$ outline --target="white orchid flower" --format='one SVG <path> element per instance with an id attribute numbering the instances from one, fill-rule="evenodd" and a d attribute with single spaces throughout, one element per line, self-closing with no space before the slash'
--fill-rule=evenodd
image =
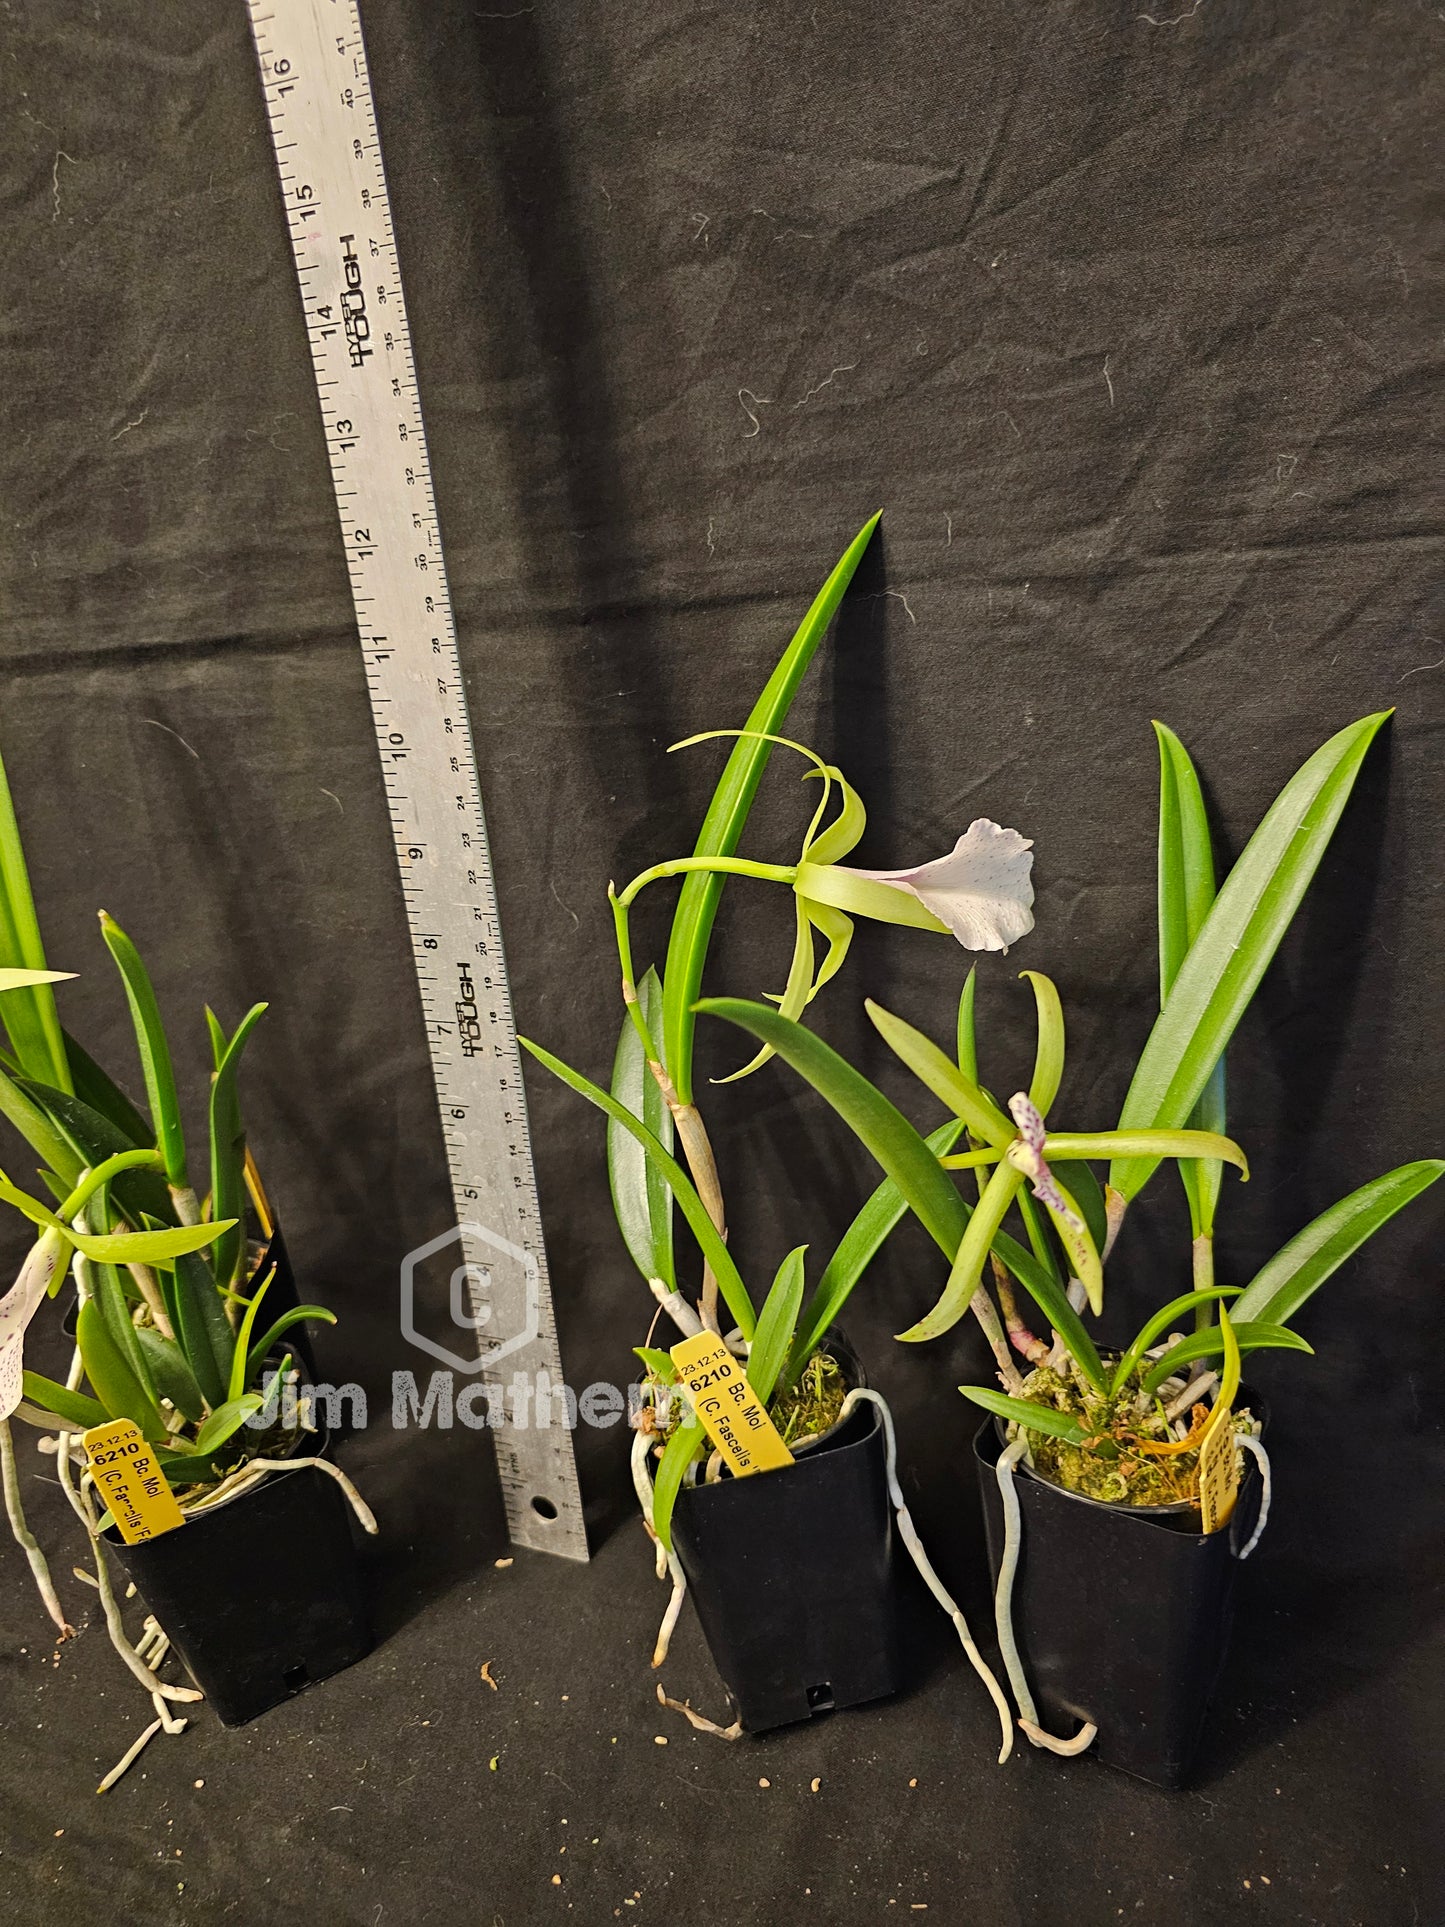
<path id="1" fill-rule="evenodd" d="M 888 921 L 905 921 L 895 906 L 866 888 L 869 884 L 916 901 L 927 917 L 914 919 L 925 927 L 950 931 L 964 948 L 974 951 L 1005 951 L 1033 928 L 1032 841 L 986 818 L 974 820 L 949 854 L 909 869 L 874 871 L 831 865 L 831 874 L 816 875 L 817 865 L 803 863 L 795 886 L 803 897 Z"/>
<path id="2" fill-rule="evenodd" d="M 1030 840 L 985 818 L 976 820 L 948 855 L 911 870 L 880 872 L 852 869 L 838 862 L 862 839 L 866 825 L 865 805 L 841 772 L 799 742 L 765 732 L 718 730 L 690 738 L 674 749 L 722 737 L 753 736 L 798 752 L 812 764 L 806 778 L 820 780 L 823 788 L 795 865 L 767 864 L 739 857 L 674 859 L 645 871 L 620 892 L 611 891 L 625 985 L 633 984 L 628 913 L 640 890 L 660 878 L 701 870 L 790 884 L 795 894 L 796 930 L 794 953 L 785 991 L 770 998 L 794 1022 L 840 967 L 852 941 L 854 916 L 954 935 L 966 949 L 1002 951 L 1033 928 Z M 750 1062 L 723 1083 L 749 1074 L 774 1054 L 767 1045 Z M 830 823 L 823 825 L 836 788 L 840 807 Z M 814 956 L 817 936 L 828 945 L 820 965 Z M 643 1037 L 651 1056 L 656 1055 L 650 1037 Z M 635 993 L 629 1000 L 636 1020 Z"/>

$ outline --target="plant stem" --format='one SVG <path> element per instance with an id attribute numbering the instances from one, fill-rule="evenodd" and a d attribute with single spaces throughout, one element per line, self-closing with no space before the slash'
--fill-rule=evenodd
<path id="1" fill-rule="evenodd" d="M 985 1287 L 980 1282 L 970 1301 L 970 1308 L 977 1319 L 994 1354 L 1005 1390 L 1016 1397 L 1023 1393 L 1023 1380 L 1014 1363 L 1002 1324 Z"/>
<path id="2" fill-rule="evenodd" d="M 149 1310 L 153 1324 L 162 1337 L 170 1339 L 174 1336 L 154 1272 L 146 1265 L 132 1261 L 127 1268 L 138 1287 Z"/>
<path id="3" fill-rule="evenodd" d="M 8 1419 L 0 1420 L 0 1465 L 3 1469 L 3 1481 L 6 1509 L 14 1538 L 25 1553 L 41 1599 L 63 1639 L 73 1635 L 74 1629 L 67 1620 L 55 1589 L 44 1553 L 28 1526 L 22 1503 L 13 1440 Z"/>
<path id="4" fill-rule="evenodd" d="M 1106 1186 L 1105 1193 L 1106 1221 L 1106 1239 L 1100 1255 L 1101 1263 L 1107 1260 L 1116 1240 L 1128 1207 L 1129 1200 L 1111 1186 Z"/>
<path id="5" fill-rule="evenodd" d="M 1192 1245 L 1192 1262 L 1193 1284 L 1196 1291 L 1213 1289 L 1215 1276 L 1213 1240 L 1211 1235 L 1204 1233 L 1194 1238 Z M 1195 1330 L 1206 1329 L 1214 1323 L 1214 1303 L 1198 1304 L 1195 1313 Z"/>
<path id="6" fill-rule="evenodd" d="M 642 872 L 628 884 L 618 900 L 627 909 L 642 889 L 651 882 L 677 875 L 699 872 L 748 876 L 755 879 L 793 884 L 798 866 L 761 863 L 750 859 L 716 856 L 693 856 L 666 861 Z"/>

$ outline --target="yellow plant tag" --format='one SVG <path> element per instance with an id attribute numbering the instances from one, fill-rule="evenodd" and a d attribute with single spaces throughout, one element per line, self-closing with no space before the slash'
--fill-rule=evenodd
<path id="1" fill-rule="evenodd" d="M 1214 1412 L 1200 1448 L 1198 1463 L 1199 1487 L 1203 1532 L 1210 1535 L 1227 1524 L 1234 1510 L 1238 1485 L 1238 1460 L 1231 1412 L 1227 1406 L 1219 1406 Z"/>
<path id="2" fill-rule="evenodd" d="M 740 1364 L 716 1333 L 704 1331 L 670 1349 L 680 1382 L 691 1395 L 698 1418 L 734 1475 L 739 1477 L 792 1464 L 793 1457 L 763 1405 L 751 1387 Z"/>
<path id="3" fill-rule="evenodd" d="M 184 1524 L 185 1518 L 160 1468 L 154 1452 L 132 1419 L 118 1419 L 86 1431 L 82 1436 L 95 1486 L 109 1510 L 125 1544 L 145 1542 Z"/>

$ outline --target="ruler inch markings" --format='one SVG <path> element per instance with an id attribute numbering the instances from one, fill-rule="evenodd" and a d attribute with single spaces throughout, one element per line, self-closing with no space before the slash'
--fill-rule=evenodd
<path id="1" fill-rule="evenodd" d="M 529 1318 L 524 1270 L 489 1244 L 461 1234 L 461 1256 L 491 1281 L 485 1330 L 534 1335 L 494 1360 L 495 1343 L 471 1334 L 481 1380 L 503 1391 L 517 1372 L 563 1385 L 542 1233 L 521 1067 L 499 924 L 497 897 L 425 435 L 423 414 L 357 0 L 247 0 L 353 597 L 458 1225 L 471 1222 L 526 1254 L 536 1280 L 537 1312 Z M 570 1430 L 560 1420 L 560 1397 L 547 1427 L 507 1410 L 492 1437 L 513 1542 L 579 1560 L 588 1554 Z"/>

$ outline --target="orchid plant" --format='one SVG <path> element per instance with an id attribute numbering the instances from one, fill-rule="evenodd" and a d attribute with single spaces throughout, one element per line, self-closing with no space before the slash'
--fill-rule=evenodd
<path id="1" fill-rule="evenodd" d="M 949 935 L 973 951 L 1002 951 L 1032 928 L 1031 845 L 1016 832 L 980 818 L 947 855 L 909 870 L 865 871 L 845 865 L 867 827 L 864 803 L 839 769 L 781 733 L 792 699 L 878 524 L 876 515 L 848 548 L 804 618 L 743 728 L 692 737 L 677 748 L 727 737 L 733 745 L 692 853 L 652 865 L 621 889 L 609 887 L 625 1009 L 609 1089 L 605 1090 L 534 1042 L 522 1040 L 535 1059 L 607 1114 L 609 1171 L 616 1215 L 626 1248 L 660 1306 L 683 1336 L 711 1329 L 747 1360 L 747 1379 L 792 1445 L 835 1419 L 846 1387 L 824 1341 L 863 1271 L 906 1208 L 905 1196 L 891 1180 L 878 1189 L 846 1233 L 808 1297 L 803 1246 L 787 1253 L 759 1307 L 728 1245 L 723 1191 L 708 1132 L 696 1101 L 693 1056 L 695 1012 L 720 893 L 729 876 L 788 887 L 794 899 L 795 944 L 785 987 L 776 999 L 782 1023 L 790 1026 L 842 966 L 858 916 Z M 703 1429 L 667 1399 L 675 1374 L 666 1349 L 642 1346 L 649 1401 L 634 1447 L 634 1472 L 645 1517 L 659 1544 L 660 1571 L 671 1565 L 679 1604 L 682 1581 L 669 1547 L 672 1504 L 705 1455 Z M 820 789 L 795 863 L 767 863 L 737 854 L 752 803 L 774 748 L 800 754 Z M 681 877 L 662 976 L 634 965 L 633 910 L 650 885 Z M 675 1203 L 699 1246 L 703 1269 L 695 1294 L 682 1290 L 672 1236 Z M 951 1120 L 934 1133 L 933 1153 L 951 1150 L 963 1127 Z M 773 1052 L 767 1039 L 756 1056 L 723 1083 L 753 1073 Z M 651 1451 L 659 1454 L 654 1478 L 646 1476 Z"/>
<path id="2" fill-rule="evenodd" d="M 39 1233 L 0 1308 L 0 1451 L 8 1516 L 61 1637 L 71 1633 L 45 1559 L 25 1520 L 9 1420 L 16 1415 L 51 1435 L 62 1486 L 90 1540 L 109 1632 L 122 1658 L 157 1700 L 160 1725 L 179 1730 L 163 1701 L 200 1697 L 193 1689 L 157 1685 L 152 1653 L 140 1659 L 124 1631 L 98 1538 L 109 1522 L 92 1489 L 79 1435 L 114 1418 L 135 1421 L 188 1518 L 218 1506 L 281 1464 L 320 1463 L 365 1512 L 340 1473 L 322 1460 L 297 1461 L 299 1402 L 280 1396 L 293 1371 L 285 1336 L 304 1320 L 336 1321 L 322 1306 L 293 1304 L 269 1321 L 261 1318 L 275 1271 L 262 1263 L 274 1221 L 245 1137 L 236 1084 L 242 1053 L 267 1005 L 255 1004 L 230 1036 L 207 1009 L 214 1065 L 209 1089 L 209 1189 L 202 1197 L 192 1182 L 169 1043 L 150 976 L 129 936 L 102 911 L 101 936 L 120 973 L 132 1019 L 147 1101 L 144 1113 L 60 1024 L 52 984 L 69 975 L 48 970 L 9 785 L 0 765 L 0 1015 L 10 1047 L 0 1051 L 0 1108 L 40 1160 L 40 1178 L 55 1202 L 49 1205 L 0 1174 L 0 1197 L 34 1225 Z M 72 1273 L 78 1296 L 73 1364 L 64 1384 L 22 1367 L 25 1331 L 42 1303 L 63 1286 Z M 245 1236 L 248 1197 L 262 1239 Z"/>
<path id="3" fill-rule="evenodd" d="M 951 1268 L 938 1304 L 898 1336 L 910 1343 L 939 1337 L 971 1309 L 993 1346 L 1001 1389 L 962 1387 L 966 1396 L 1009 1423 L 1039 1470 L 1085 1495 L 1127 1505 L 1196 1502 L 1199 1448 L 1212 1408 L 1233 1398 L 1241 1358 L 1266 1347 L 1310 1351 L 1290 1322 L 1314 1293 L 1368 1238 L 1445 1171 L 1440 1160 L 1411 1162 L 1363 1185 L 1298 1233 L 1243 1289 L 1214 1282 L 1214 1228 L 1226 1164 L 1249 1176 L 1244 1153 L 1225 1133 L 1223 1054 L 1324 853 L 1370 743 L 1386 718 L 1375 714 L 1337 733 L 1305 763 L 1278 797 L 1219 889 L 1199 777 L 1177 736 L 1156 724 L 1161 760 L 1158 881 L 1161 1006 L 1113 1131 L 1073 1134 L 1048 1121 L 1064 1076 L 1065 1038 L 1061 1001 L 1051 980 L 1031 972 L 1039 1033 L 1031 1088 L 1000 1107 L 978 1079 L 972 972 L 962 996 L 955 1054 L 873 1003 L 868 1012 L 885 1041 L 969 1134 L 964 1150 L 941 1149 L 816 1037 L 780 1012 L 739 1000 L 706 1000 L 698 1007 L 733 1022 L 799 1070 L 855 1130 L 943 1251 Z M 1129 1206 L 1163 1160 L 1178 1164 L 1192 1215 L 1191 1287 L 1155 1312 L 1121 1353 L 1103 1353 L 1082 1316 L 1104 1310 L 1104 1266 Z M 1036 1334 L 1018 1309 L 1015 1285 L 1033 1299 L 1047 1335 Z M 953 1174 L 969 1169 L 979 1190 L 976 1203 L 965 1203 Z M 1026 1241 L 1003 1228 L 1017 1211 Z M 996 1310 L 983 1277 L 987 1267 L 998 1297 Z M 1108 1159 L 1107 1184 L 1092 1168 Z"/>

